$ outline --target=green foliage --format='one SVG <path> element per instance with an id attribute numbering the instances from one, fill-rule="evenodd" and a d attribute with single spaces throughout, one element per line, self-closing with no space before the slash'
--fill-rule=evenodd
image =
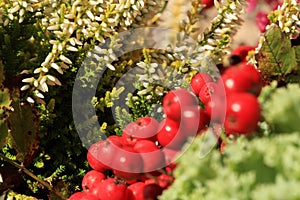
<path id="1" fill-rule="evenodd" d="M 289 84 L 285 87 L 277 88 L 275 90 L 270 86 L 263 89 L 262 96 L 265 93 L 270 93 L 268 98 L 262 105 L 263 115 L 265 119 L 270 125 L 273 133 L 288 133 L 296 131 L 300 132 L 300 128 L 299 124 L 300 118 L 300 89 L 299 84 Z"/>
<path id="2" fill-rule="evenodd" d="M 122 135 L 122 132 L 126 125 L 131 122 L 135 120 L 132 119 L 132 115 L 124 108 L 122 108 L 118 106 L 118 107 L 115 108 L 115 116 L 117 127 L 117 128 L 113 130 L 115 131 L 116 135 Z"/>
<path id="3" fill-rule="evenodd" d="M 16 193 L 17 192 L 9 191 L 6 194 L 0 195 L 3 196 L 3 198 L 9 199 L 20 200 L 37 200 L 37 198 L 30 196 L 25 195 Z"/>
<path id="4" fill-rule="evenodd" d="M 224 154 L 215 149 L 205 157 L 200 158 L 199 153 L 203 145 L 203 137 L 198 137 L 187 150 L 179 159 L 178 166 L 175 170 L 174 174 L 176 179 L 173 185 L 167 190 L 163 194 L 160 198 L 162 200 L 177 200 L 220 199 L 240 199 L 244 200 L 259 199 L 284 199 L 288 200 L 300 198 L 300 193 L 297 188 L 300 183 L 300 173 L 299 166 L 300 158 L 299 154 L 300 142 L 300 132 L 296 132 L 286 135 L 276 135 L 271 137 L 255 138 L 249 141 L 247 138 L 241 137 L 237 139 L 234 143 L 226 145 Z"/>

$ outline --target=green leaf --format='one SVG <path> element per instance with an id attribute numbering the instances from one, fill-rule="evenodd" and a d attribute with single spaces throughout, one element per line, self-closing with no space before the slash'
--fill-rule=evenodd
<path id="1" fill-rule="evenodd" d="M 295 48 L 292 47 L 290 39 L 285 34 L 281 32 L 280 28 L 274 24 L 265 32 L 264 39 L 261 49 L 256 58 L 258 62 L 258 68 L 260 71 L 264 80 L 268 82 L 275 79 L 276 80 L 285 81 L 286 75 L 290 74 L 297 67 L 296 54 Z"/>
<path id="2" fill-rule="evenodd" d="M 271 125 L 272 131 L 275 133 L 289 132 L 298 131 L 300 132 L 300 128 L 299 124 L 300 120 L 300 89 L 299 84 L 288 84 L 287 87 L 278 88 L 270 95 L 269 99 L 262 104 L 262 113 L 267 122 Z M 269 87 L 265 87 L 262 92 L 262 96 L 269 91 Z"/>
<path id="3" fill-rule="evenodd" d="M 13 106 L 13 111 L 10 115 L 8 119 L 8 123 L 10 131 L 10 143 L 12 147 L 16 150 L 17 154 L 17 159 L 25 165 L 29 164 L 32 161 L 34 154 L 38 148 L 39 144 L 38 135 L 38 123 L 37 114 L 35 110 L 31 105 L 27 104 L 21 103 L 17 94 L 13 99 L 12 108 Z"/>

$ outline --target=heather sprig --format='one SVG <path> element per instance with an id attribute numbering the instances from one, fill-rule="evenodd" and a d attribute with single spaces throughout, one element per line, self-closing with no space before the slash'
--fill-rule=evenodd
<path id="1" fill-rule="evenodd" d="M 44 35 L 44 39 L 40 42 L 48 49 L 48 53 L 38 67 L 32 70 L 33 72 L 32 77 L 28 77 L 23 80 L 24 85 L 21 89 L 22 91 L 27 90 L 29 95 L 27 100 L 32 103 L 36 100 L 43 102 L 39 99 L 44 98 L 43 93 L 48 92 L 49 86 L 62 85 L 57 77 L 57 73 L 62 75 L 68 69 L 79 63 L 72 57 L 82 57 L 95 46 L 105 42 L 105 40 L 114 36 L 119 32 L 127 30 L 132 26 L 147 24 L 150 19 L 155 15 L 155 8 L 159 7 L 163 1 L 155 1 L 133 0 L 129 1 L 123 0 L 117 3 L 112 1 L 94 0 L 87 1 L 77 0 L 73 0 L 65 1 L 60 3 L 53 0 L 42 1 L 34 0 L 28 1 L 1 1 L 0 4 L 6 5 L 0 8 L 0 23 L 5 27 L 17 20 L 19 24 L 23 22 L 27 12 L 33 12 L 33 17 L 37 18 L 36 26 L 39 28 L 39 34 Z M 114 69 L 113 65 L 108 65 L 113 71 Z M 37 39 L 33 36 L 33 40 Z"/>
<path id="2" fill-rule="evenodd" d="M 286 34 L 291 38 L 297 37 L 299 35 L 300 23 L 299 19 L 300 17 L 300 4 L 296 1 L 298 0 L 285 0 L 281 6 L 278 6 L 278 8 L 269 14 L 268 18 L 270 19 L 271 23 L 277 24 L 280 28 L 282 32 Z M 268 26 L 265 28 L 267 29 L 270 27 Z"/>
<path id="3" fill-rule="evenodd" d="M 215 6 L 218 13 L 216 17 L 212 20 L 211 25 L 209 30 L 204 32 L 204 33 L 199 35 L 198 40 L 199 47 L 198 51 L 202 52 L 205 51 L 210 51 L 212 56 L 216 62 L 221 62 L 221 56 L 225 55 L 229 53 L 230 46 L 233 42 L 233 38 L 239 27 L 243 21 L 241 18 L 241 14 L 245 13 L 245 7 L 247 3 L 245 0 L 240 0 L 242 1 L 236 0 L 232 1 L 226 0 L 222 0 L 221 2 L 215 1 Z"/>

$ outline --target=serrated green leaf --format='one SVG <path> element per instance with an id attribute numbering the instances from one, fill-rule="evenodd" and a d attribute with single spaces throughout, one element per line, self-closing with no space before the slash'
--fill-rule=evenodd
<path id="1" fill-rule="evenodd" d="M 19 161 L 24 163 L 24 165 L 29 164 L 32 160 L 34 154 L 38 148 L 39 143 L 38 136 L 38 124 L 37 113 L 31 105 L 27 104 L 22 104 L 18 98 L 19 97 L 14 97 L 12 105 L 13 109 L 8 119 L 8 123 L 10 131 L 10 142 L 12 146 L 17 152 L 17 158 Z"/>
<path id="2" fill-rule="evenodd" d="M 290 39 L 285 34 L 281 32 L 280 28 L 277 25 L 273 24 L 265 33 L 264 37 L 264 41 L 260 50 L 256 58 L 258 62 L 258 68 L 262 75 L 263 79 L 268 82 L 274 79 L 284 81 L 287 74 L 291 73 L 297 66 L 296 55 L 295 49 L 292 48 Z"/>

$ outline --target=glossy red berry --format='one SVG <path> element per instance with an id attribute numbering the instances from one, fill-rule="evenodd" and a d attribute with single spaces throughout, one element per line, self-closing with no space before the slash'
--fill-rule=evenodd
<path id="1" fill-rule="evenodd" d="M 87 156 L 87 160 L 89 164 L 93 169 L 98 171 L 100 172 L 104 172 L 110 168 L 112 160 L 112 158 L 115 154 L 117 147 L 116 149 L 116 145 L 107 140 L 103 140 L 103 141 L 96 142 L 91 145 L 88 150 Z"/>
<path id="2" fill-rule="evenodd" d="M 182 109 L 186 106 L 198 105 L 198 100 L 196 96 L 192 93 L 185 89 L 175 89 L 177 90 L 172 90 L 167 93 L 163 99 L 162 105 L 163 107 L 164 113 L 166 114 L 167 118 L 177 121 L 180 121 L 182 112 Z"/>
<path id="3" fill-rule="evenodd" d="M 205 9 L 206 9 L 210 8 L 214 6 L 214 0 L 201 0 L 201 4 L 204 4 L 205 5 Z"/>
<path id="4" fill-rule="evenodd" d="M 101 200 L 96 196 L 87 192 L 76 192 L 70 196 L 68 200 Z"/>
<path id="5" fill-rule="evenodd" d="M 260 74 L 254 66 L 250 64 L 247 64 L 243 62 L 235 66 L 230 67 L 226 69 L 222 76 L 218 81 L 222 81 L 226 92 L 226 95 L 230 95 L 232 93 L 242 92 L 246 92 L 251 93 L 257 96 L 260 94 L 262 87 L 262 80 Z"/>
<path id="6" fill-rule="evenodd" d="M 137 182 L 137 183 L 130 185 L 127 189 L 131 191 L 132 196 L 130 200 L 155 200 L 159 197 L 158 196 L 162 194 L 163 190 L 159 185 L 155 183 L 151 183 L 147 184 L 142 182 Z"/>
<path id="7" fill-rule="evenodd" d="M 196 95 L 198 95 L 201 89 L 205 84 L 209 82 L 213 82 L 213 81 L 212 77 L 208 74 L 206 73 L 200 72 L 198 73 L 192 77 L 190 84 L 191 91 Z"/>
<path id="8" fill-rule="evenodd" d="M 164 154 L 156 145 L 153 141 L 147 140 L 140 140 L 135 144 L 134 149 L 136 152 L 140 153 L 140 154 L 143 159 L 143 164 L 144 168 L 143 172 L 146 173 L 153 172 L 157 172 L 157 171 L 165 166 L 165 159 Z"/>
<path id="9" fill-rule="evenodd" d="M 224 126 L 225 130 L 228 135 L 233 134 L 249 134 L 255 131 L 258 127 L 258 123 L 261 117 L 260 107 L 259 103 L 257 99 L 254 95 L 247 93 L 237 93 L 229 96 L 227 102 L 227 109 L 225 121 Z"/>
<path id="10" fill-rule="evenodd" d="M 110 158 L 113 160 L 111 165 L 114 173 L 117 177 L 123 178 L 127 180 L 131 180 L 139 178 L 144 169 L 142 156 L 131 147 L 125 146 L 124 147 L 115 152 L 115 154 Z"/>
<path id="11" fill-rule="evenodd" d="M 96 185 L 95 187 L 90 189 L 89 192 L 91 194 L 97 197 L 101 200 L 118 200 L 122 199 L 127 200 L 129 199 L 129 192 L 125 183 L 115 178 L 109 178 L 105 180 Z"/>
<path id="12" fill-rule="evenodd" d="M 157 138 L 159 143 L 161 146 L 170 148 L 175 149 L 181 149 L 183 144 L 186 142 L 186 136 L 182 131 L 180 128 L 180 124 L 178 122 L 168 118 L 167 118 L 160 122 L 159 130 L 157 134 Z"/>
<path id="13" fill-rule="evenodd" d="M 200 101 L 206 105 L 210 100 L 211 102 L 212 96 L 213 95 L 218 91 L 218 85 L 214 82 L 209 82 L 205 84 L 201 89 L 198 95 L 200 100 L 202 100 Z"/>
<path id="14" fill-rule="evenodd" d="M 82 185 L 83 191 L 89 191 L 89 189 L 95 187 L 95 185 L 101 182 L 106 179 L 106 176 L 102 173 L 98 171 L 94 170 L 90 170 L 92 171 L 87 172 L 84 176 L 82 180 Z"/>
<path id="15" fill-rule="evenodd" d="M 134 122 L 132 122 L 125 126 L 124 131 L 123 129 L 122 137 L 130 143 L 130 139 L 133 142 L 137 142 L 132 140 L 141 140 L 145 139 L 153 141 L 156 141 L 156 135 L 159 123 L 157 120 L 152 117 L 150 117 L 146 116 L 138 119 Z"/>

